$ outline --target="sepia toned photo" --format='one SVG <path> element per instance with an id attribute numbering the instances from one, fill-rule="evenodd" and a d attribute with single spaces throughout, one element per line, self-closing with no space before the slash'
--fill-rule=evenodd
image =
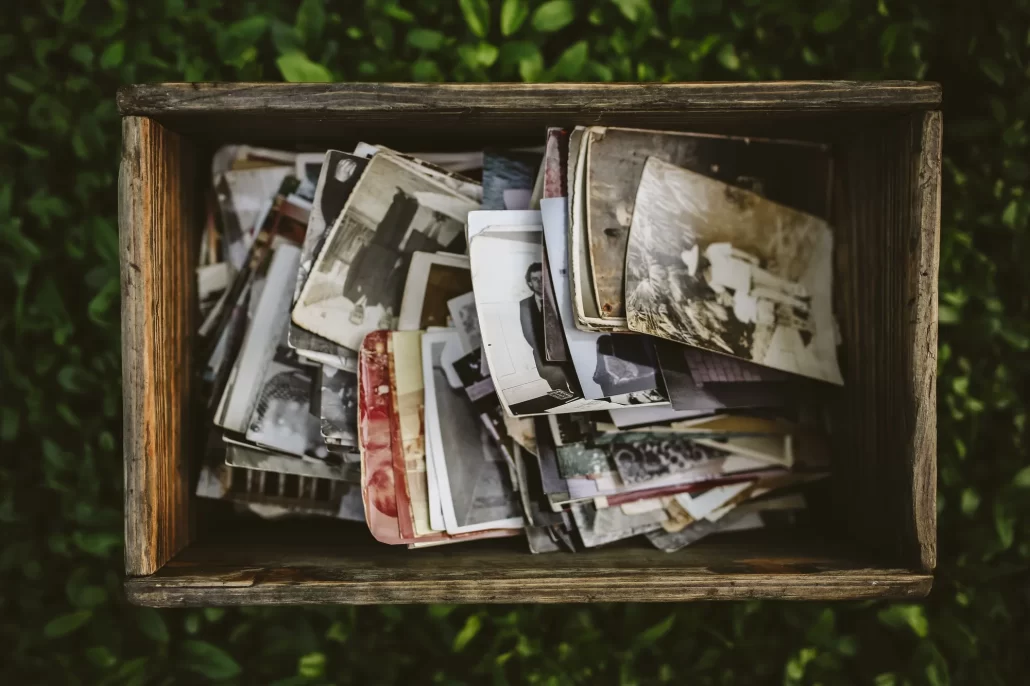
<path id="1" fill-rule="evenodd" d="M 603 313 L 615 319 L 625 317 L 623 298 L 625 278 L 626 252 L 637 187 L 647 159 L 652 157 L 752 192 L 784 205 L 825 219 L 828 215 L 831 174 L 831 160 L 827 146 L 812 143 L 691 133 L 642 130 L 612 127 L 590 127 L 583 138 L 587 151 L 585 189 L 587 238 L 595 295 Z"/>
<path id="2" fill-rule="evenodd" d="M 837 384 L 844 383 L 837 362 L 831 297 L 833 234 L 822 219 L 771 202 L 749 191 L 742 190 L 650 157 L 643 172 L 637 195 L 627 255 L 626 302 L 629 327 L 635 331 L 734 356 L 780 370 Z"/>
<path id="3" fill-rule="evenodd" d="M 463 246 L 464 226 L 468 212 L 478 207 L 474 202 L 424 177 L 385 153 L 379 153 L 372 158 L 331 231 L 294 309 L 292 319 L 297 325 L 353 350 L 357 350 L 364 335 L 375 329 L 395 329 L 411 254 L 417 251 L 440 253 L 456 242 Z"/>

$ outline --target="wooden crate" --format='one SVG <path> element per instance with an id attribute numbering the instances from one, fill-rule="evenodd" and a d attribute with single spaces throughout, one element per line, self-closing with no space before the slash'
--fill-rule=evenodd
<path id="1" fill-rule="evenodd" d="M 913 82 L 781 82 L 769 83 L 490 85 L 356 84 L 173 84 L 129 86 L 117 94 L 123 123 L 120 199 L 124 405 L 126 591 L 132 602 L 156 606 L 189 605 L 414 602 L 556 602 L 766 598 L 825 599 L 922 596 L 930 590 L 936 555 L 936 374 L 941 128 L 939 85 Z M 333 522 L 263 522 L 226 516 L 224 506 L 192 497 L 202 430 L 191 396 L 192 341 L 196 321 L 193 272 L 201 202 L 214 148 L 228 142 L 317 149 L 348 148 L 361 139 L 408 151 L 475 149 L 483 145 L 540 144 L 547 125 L 603 124 L 808 139 L 832 143 L 834 154 L 835 295 L 845 344 L 841 358 L 847 383 L 837 407 L 833 474 L 817 527 L 716 537 L 669 555 L 636 543 L 579 554 L 530 555 L 522 541 L 500 541 L 412 551 L 377 544 L 359 527 Z"/>

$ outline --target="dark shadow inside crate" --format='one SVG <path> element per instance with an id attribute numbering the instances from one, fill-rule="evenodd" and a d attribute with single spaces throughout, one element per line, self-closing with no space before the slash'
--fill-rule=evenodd
<path id="1" fill-rule="evenodd" d="M 827 570 L 863 570 L 914 579 L 918 564 L 907 522 L 912 519 L 910 485 L 905 478 L 903 431 L 907 418 L 901 391 L 891 385 L 905 364 L 902 336 L 904 248 L 912 218 L 912 157 L 918 153 L 915 114 L 753 113 L 680 114 L 619 112 L 582 116 L 539 111 L 500 116 L 469 113 L 408 113 L 358 120 L 328 116 L 209 114 L 157 118 L 170 128 L 188 135 L 196 145 L 198 185 L 209 179 L 211 153 L 222 143 L 244 143 L 310 150 L 331 147 L 348 150 L 358 141 L 380 143 L 402 151 L 452 151 L 541 144 L 546 125 L 596 124 L 811 140 L 832 144 L 835 162 L 833 222 L 836 230 L 835 299 L 844 342 L 840 359 L 848 383 L 835 404 L 837 430 L 831 480 L 817 487 L 809 509 L 795 529 L 720 535 L 668 556 L 640 539 L 579 554 L 530 555 L 522 539 L 480 542 L 420 550 L 389 547 L 373 541 L 363 525 L 306 518 L 287 521 L 266 521 L 233 513 L 229 504 L 190 498 L 191 544 L 155 576 L 167 579 L 199 567 L 300 570 L 298 580 L 378 573 L 385 579 L 402 580 L 413 574 L 442 579 L 459 573 L 588 576 L 595 570 L 657 568 L 684 575 L 722 573 L 816 573 Z M 202 455 L 202 429 L 195 431 L 197 457 Z M 198 461 L 193 461 L 190 489 L 195 490 Z"/>

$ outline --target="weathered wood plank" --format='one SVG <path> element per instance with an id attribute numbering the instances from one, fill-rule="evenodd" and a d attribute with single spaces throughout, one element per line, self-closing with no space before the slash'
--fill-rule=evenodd
<path id="1" fill-rule="evenodd" d="M 840 301 L 837 310 L 845 341 L 842 361 L 846 370 L 846 384 L 837 416 L 833 470 L 835 501 L 847 530 L 867 547 L 889 553 L 897 562 L 930 571 L 935 565 L 936 412 L 937 266 L 939 237 L 940 113 L 915 113 L 892 122 L 866 128 L 842 150 L 837 196 L 837 288 Z"/>
<path id="2" fill-rule="evenodd" d="M 119 215 L 121 266 L 123 394 L 125 482 L 125 562 L 127 574 L 151 574 L 188 543 L 188 468 L 185 451 L 188 432 L 189 372 L 189 345 L 194 296 L 190 263 L 192 252 L 188 226 L 192 213 L 192 161 L 188 143 L 148 118 L 130 117 L 123 119 L 123 149 L 119 180 Z"/>
<path id="3" fill-rule="evenodd" d="M 910 495 L 916 540 L 919 546 L 921 567 L 927 571 L 936 567 L 936 498 L 937 454 L 936 389 L 938 334 L 938 275 L 939 271 L 942 133 L 942 114 L 935 111 L 913 119 L 919 142 L 914 158 L 916 186 L 913 190 L 912 220 L 908 244 L 906 295 L 908 310 L 905 332 L 905 363 L 909 411 L 908 452 L 911 462 L 912 483 Z"/>
<path id="4" fill-rule="evenodd" d="M 126 592 L 133 603 L 157 606 L 328 603 L 491 602 L 666 602 L 697 599 L 781 598 L 788 599 L 841 599 L 923 596 L 933 583 L 930 575 L 892 567 L 877 568 L 869 559 L 849 557 L 843 546 L 794 532 L 762 532 L 764 536 L 741 534 L 706 542 L 671 555 L 649 548 L 624 547 L 591 551 L 587 554 L 534 556 L 522 550 L 485 545 L 464 547 L 460 554 L 447 550 L 395 551 L 384 546 L 343 550 L 326 545 L 288 546 L 234 544 L 219 540 L 191 546 L 154 576 L 126 580 Z"/>
<path id="5" fill-rule="evenodd" d="M 708 111 L 830 110 L 834 111 L 927 109 L 939 106 L 941 95 L 939 84 L 907 81 L 785 81 L 742 83 L 596 84 L 430 84 L 396 83 L 278 84 L 256 83 L 173 83 L 124 86 L 118 93 L 118 108 L 123 115 L 159 115 L 216 112 L 268 114 L 279 112 L 331 114 L 341 112 L 415 111 L 432 113 L 485 111 L 502 112 L 545 110 L 558 117 L 562 112 L 582 111 L 603 112 L 612 110 L 701 112 Z"/>

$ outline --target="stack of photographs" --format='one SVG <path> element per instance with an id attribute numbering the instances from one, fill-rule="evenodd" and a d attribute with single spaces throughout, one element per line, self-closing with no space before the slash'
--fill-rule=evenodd
<path id="1" fill-rule="evenodd" d="M 823 409 L 844 380 L 836 358 L 839 336 L 832 309 L 833 230 L 828 222 L 832 168 L 829 148 L 803 142 L 601 127 L 548 128 L 540 148 L 440 154 L 405 154 L 374 143 L 310 155 L 237 146 L 218 151 L 213 168 L 213 191 L 199 265 L 203 381 L 215 431 L 197 494 L 242 502 L 268 516 L 320 513 L 365 522 L 375 540 L 414 548 L 525 535 L 531 552 L 581 551 L 633 537 L 664 551 L 676 551 L 711 534 L 793 523 L 810 487 L 829 474 L 829 432 Z"/>

